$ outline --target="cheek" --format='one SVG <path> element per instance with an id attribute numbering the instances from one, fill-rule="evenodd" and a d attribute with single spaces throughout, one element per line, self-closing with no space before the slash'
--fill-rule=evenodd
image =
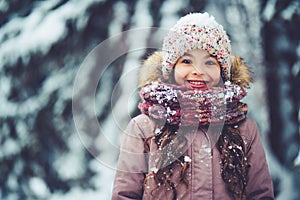
<path id="1" fill-rule="evenodd" d="M 214 77 L 218 82 L 221 78 L 221 75 L 219 71 L 217 73 L 216 72 L 214 76 L 216 77 Z"/>
<path id="2" fill-rule="evenodd" d="M 174 69 L 174 77 L 173 75 L 175 82 L 179 84 L 181 79 L 182 79 L 180 72 L 177 70 L 176 72 Z"/>
<path id="3" fill-rule="evenodd" d="M 221 79 L 221 73 L 219 69 L 216 69 L 215 71 L 211 73 L 211 78 L 213 79 L 214 85 L 215 86 L 220 83 Z"/>
<path id="4" fill-rule="evenodd" d="M 182 84 L 185 74 L 185 71 L 182 67 L 178 66 L 176 68 L 176 65 L 173 72 L 174 72 L 173 78 L 174 77 L 175 82 L 178 84 Z"/>
<path id="5" fill-rule="evenodd" d="M 218 66 L 214 66 L 216 67 L 207 68 L 206 74 L 209 78 L 210 79 L 210 83 L 209 85 L 210 87 L 217 86 L 218 86 L 221 80 L 221 74 L 220 67 Z"/>

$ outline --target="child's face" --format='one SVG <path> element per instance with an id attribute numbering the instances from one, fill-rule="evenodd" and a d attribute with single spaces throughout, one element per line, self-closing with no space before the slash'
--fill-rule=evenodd
<path id="1" fill-rule="evenodd" d="M 207 52 L 199 49 L 195 49 L 187 52 L 180 58 L 178 60 L 174 68 L 174 78 L 176 83 L 180 85 L 202 90 L 208 89 L 214 86 L 218 85 L 221 77 L 220 72 L 220 66 L 217 60 L 213 57 Z"/>

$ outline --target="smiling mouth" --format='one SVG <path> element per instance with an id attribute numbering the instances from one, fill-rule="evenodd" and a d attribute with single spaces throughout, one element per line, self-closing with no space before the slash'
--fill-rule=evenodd
<path id="1" fill-rule="evenodd" d="M 204 90 L 202 89 L 207 89 L 207 83 L 206 81 L 198 80 L 187 80 L 188 85 L 194 89 L 199 89 Z"/>

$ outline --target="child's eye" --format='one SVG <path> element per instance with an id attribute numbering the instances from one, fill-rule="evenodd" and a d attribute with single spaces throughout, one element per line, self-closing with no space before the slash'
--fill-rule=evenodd
<path id="1" fill-rule="evenodd" d="M 182 63 L 187 64 L 191 64 L 193 62 L 189 59 L 184 59 L 183 58 Z"/>
<path id="2" fill-rule="evenodd" d="M 209 60 L 208 62 L 207 60 L 205 64 L 210 65 L 216 65 L 217 63 L 213 61 Z"/>

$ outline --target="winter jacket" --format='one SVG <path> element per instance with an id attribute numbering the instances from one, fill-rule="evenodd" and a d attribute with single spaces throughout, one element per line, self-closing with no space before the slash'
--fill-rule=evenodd
<path id="1" fill-rule="evenodd" d="M 148 172 L 153 170 L 153 163 L 156 158 L 155 154 L 157 149 L 157 144 L 152 139 L 147 142 L 146 147 L 150 149 L 150 153 L 144 153 L 144 143 L 145 139 L 155 132 L 157 125 L 156 121 L 143 114 L 141 114 L 131 120 L 125 132 L 121 146 L 117 170 L 114 183 L 112 198 L 114 200 L 137 199 L 163 199 L 167 200 L 172 199 L 172 193 L 163 187 L 157 187 L 152 178 L 150 178 L 144 190 L 144 180 Z M 184 130 L 187 141 L 187 148 L 184 155 L 188 156 L 191 160 L 187 175 L 190 188 L 188 191 L 186 185 L 174 180 L 179 180 L 181 165 L 175 166 L 173 169 L 172 181 L 176 183 L 178 199 L 193 199 L 197 200 L 220 199 L 224 200 L 232 198 L 226 189 L 226 186 L 221 176 L 221 171 L 220 154 L 218 150 L 211 141 L 210 133 L 203 132 L 200 128 L 196 130 Z M 272 181 L 269 172 L 263 147 L 261 142 L 256 123 L 247 117 L 238 127 L 245 142 L 248 162 L 250 166 L 248 174 L 248 180 L 246 189 L 247 199 L 274 199 Z M 153 81 L 168 82 L 162 77 L 161 66 L 162 57 L 160 52 L 155 52 L 146 60 L 141 68 L 139 78 L 139 87 Z M 232 57 L 231 82 L 239 85 L 242 87 L 248 87 L 251 80 L 249 69 L 239 57 Z"/>
<path id="2" fill-rule="evenodd" d="M 137 199 L 172 199 L 172 193 L 164 190 L 161 186 L 150 194 L 155 185 L 154 181 L 150 179 L 148 186 L 147 184 L 148 191 L 144 191 L 143 186 L 144 179 L 146 174 L 149 169 L 150 161 L 156 158 L 151 158 L 151 153 L 157 150 L 155 142 L 151 139 L 147 145 L 150 149 L 150 154 L 144 154 L 144 140 L 155 131 L 155 122 L 146 115 L 140 115 L 130 121 L 123 140 L 118 163 L 118 171 L 116 173 L 112 199 L 114 200 Z M 221 176 L 220 154 L 216 147 L 211 146 L 209 135 L 199 129 L 191 132 L 187 132 L 185 136 L 188 142 L 187 155 L 192 159 L 188 171 L 188 179 L 190 186 L 189 192 L 184 184 L 179 184 L 177 188 L 179 199 L 217 199 L 228 200 L 232 199 L 226 188 Z M 247 119 L 239 126 L 242 137 L 246 143 L 246 151 L 249 165 L 248 180 L 246 191 L 247 199 L 274 199 L 273 192 L 272 181 L 269 172 L 263 147 L 261 141 L 256 124 L 252 119 Z M 173 176 L 174 180 L 178 180 L 181 167 L 180 165 L 175 167 Z"/>

